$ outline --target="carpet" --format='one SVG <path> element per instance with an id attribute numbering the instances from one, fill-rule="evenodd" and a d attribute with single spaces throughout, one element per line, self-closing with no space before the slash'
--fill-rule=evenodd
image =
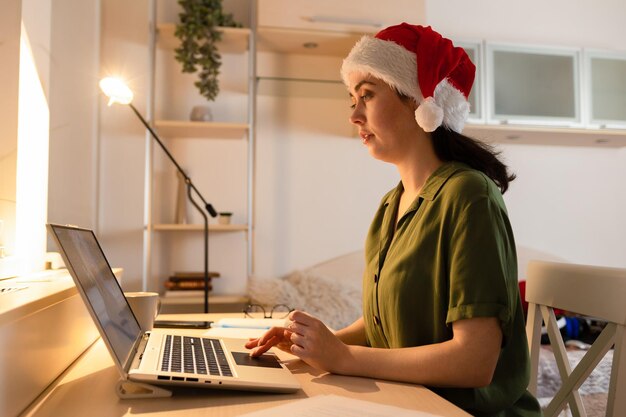
<path id="1" fill-rule="evenodd" d="M 608 395 L 608 391 L 613 354 L 613 350 L 610 350 L 582 385 L 579 390 L 583 404 L 587 413 L 588 417 L 597 417 L 604 416 L 606 412 L 606 403 Z M 542 407 L 546 407 L 560 387 L 562 382 L 560 376 L 553 353 L 550 347 L 546 346 L 542 346 L 540 353 L 538 373 L 538 386 L 537 397 Z M 586 353 L 584 350 L 568 350 L 568 356 L 571 367 L 574 368 Z M 560 414 L 560 417 L 568 417 L 572 415 L 568 407 Z"/>

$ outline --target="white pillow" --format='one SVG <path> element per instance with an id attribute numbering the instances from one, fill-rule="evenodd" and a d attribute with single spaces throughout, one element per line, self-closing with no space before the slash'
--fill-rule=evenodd
<path id="1" fill-rule="evenodd" d="M 319 318 L 329 327 L 333 329 L 340 329 L 350 324 L 360 317 L 362 313 L 362 292 L 361 285 L 364 268 L 363 252 L 359 251 L 337 257 L 303 270 L 297 270 L 285 277 L 270 279 L 251 278 L 248 284 L 248 292 L 252 302 L 271 307 L 277 304 L 286 304 L 291 307 L 305 311 Z"/>

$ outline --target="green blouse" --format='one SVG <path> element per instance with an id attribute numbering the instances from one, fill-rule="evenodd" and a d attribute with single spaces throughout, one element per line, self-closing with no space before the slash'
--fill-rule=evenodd
<path id="1" fill-rule="evenodd" d="M 403 187 L 401 183 L 384 197 L 371 225 L 366 242 L 366 266 L 363 282 L 363 312 L 367 339 L 370 346 L 382 348 L 400 348 L 444 342 L 452 338 L 452 323 L 457 320 L 479 317 L 497 317 L 501 323 L 503 342 L 492 384 L 481 388 L 429 388 L 470 413 L 482 416 L 541 416 L 538 403 L 526 389 L 529 381 L 529 357 L 517 279 L 517 266 L 515 244 L 505 205 L 499 189 L 487 176 L 460 163 L 448 162 L 438 168 L 425 183 L 421 193 L 401 218 L 394 234 L 394 224 Z"/>

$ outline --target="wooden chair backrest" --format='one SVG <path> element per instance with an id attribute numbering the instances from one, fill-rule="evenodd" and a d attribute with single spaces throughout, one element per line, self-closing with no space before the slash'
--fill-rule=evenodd
<path id="1" fill-rule="evenodd" d="M 530 261 L 528 267 L 526 287 L 526 300 L 529 304 L 526 328 L 531 360 L 531 375 L 529 390 L 535 395 L 537 390 L 537 378 L 542 322 L 545 323 L 563 384 L 544 412 L 546 417 L 558 415 L 569 402 L 573 416 L 586 416 L 578 389 L 610 348 L 614 347 L 613 359 L 607 407 L 607 416 L 616 417 L 626 416 L 626 306 L 626 269 L 623 269 L 540 261 Z M 572 370 L 566 353 L 565 346 L 554 315 L 554 308 L 606 321 L 607 325 L 578 365 Z"/>

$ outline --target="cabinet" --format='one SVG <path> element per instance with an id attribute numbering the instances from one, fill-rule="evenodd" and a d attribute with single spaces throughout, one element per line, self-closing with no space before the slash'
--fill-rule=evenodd
<path id="1" fill-rule="evenodd" d="M 217 47 L 223 61 L 220 70 L 220 93 L 214 102 L 209 102 L 200 95 L 194 84 L 197 74 L 183 74 L 174 52 L 179 43 L 174 34 L 178 11 L 158 13 L 156 1 L 152 0 L 150 6 L 150 90 L 148 94 L 148 118 L 168 148 L 205 198 L 219 212 L 233 212 L 231 224 L 218 224 L 217 220 L 209 217 L 209 269 L 220 273 L 220 277 L 213 280 L 213 291 L 210 298 L 211 305 L 225 302 L 217 294 L 222 296 L 227 304 L 238 305 L 244 303 L 247 280 L 253 270 L 254 226 L 254 107 L 256 92 L 255 37 L 252 28 L 221 28 L 222 38 Z M 175 223 L 178 185 L 175 168 L 159 148 L 155 149 L 151 137 L 146 137 L 145 210 L 143 285 L 145 289 L 164 293 L 164 281 L 173 273 L 179 271 L 203 271 L 203 218 L 185 198 L 185 222 Z M 175 304 L 185 305 L 184 312 L 202 310 L 203 298 L 200 291 L 162 298 L 167 312 L 176 312 Z M 190 121 L 192 107 L 199 105 L 209 107 L 212 121 Z M 165 9 L 171 5 L 158 2 Z"/>
<path id="2" fill-rule="evenodd" d="M 626 145 L 626 54 L 589 53 L 583 66 L 581 48 L 551 48 L 476 41 L 454 40 L 455 44 L 465 49 L 477 68 L 475 82 L 469 98 L 471 108 L 464 133 L 489 142 L 580 146 L 622 147 Z M 343 99 L 346 93 L 338 73 L 342 60 L 363 34 L 376 32 L 374 28 L 338 31 L 269 26 L 259 26 L 257 30 L 259 94 L 286 96 L 321 97 Z M 268 18 L 267 23 L 278 23 Z"/>
<path id="3" fill-rule="evenodd" d="M 464 48 L 470 59 L 475 64 L 476 70 L 475 79 L 473 87 L 468 98 L 470 105 L 470 112 L 467 119 L 471 122 L 479 123 L 484 121 L 484 114 L 483 81 L 483 50 L 481 42 L 466 42 L 462 41 L 458 42 L 454 41 L 455 46 Z"/>
<path id="4" fill-rule="evenodd" d="M 621 54 L 596 51 L 585 51 L 585 63 L 587 87 L 587 92 L 589 99 L 589 120 L 591 124 L 603 127 L 613 126 L 626 128 L 626 54 Z"/>
<path id="5" fill-rule="evenodd" d="M 481 89 L 483 118 L 470 116 L 464 133 L 482 140 L 492 142 L 549 145 L 626 147 L 626 123 L 620 121 L 620 111 L 625 115 L 626 92 L 624 56 L 593 54 L 587 55 L 583 66 L 583 53 L 581 48 L 553 48 L 484 42 L 484 67 L 481 79 L 483 84 L 474 86 Z"/>
<path id="6" fill-rule="evenodd" d="M 580 105 L 580 81 L 579 68 L 580 62 L 579 51 L 574 49 L 557 49 L 491 44 L 487 44 L 487 70 L 489 74 L 489 120 L 503 123 L 512 122 L 529 122 L 536 125 L 546 124 L 569 126 L 580 125 L 581 118 Z"/>
<path id="7" fill-rule="evenodd" d="M 0 416 L 18 416 L 35 399 L 85 351 L 99 336 L 98 331 L 80 295 L 73 280 L 67 270 L 47 270 L 0 282 L 2 301 L 0 305 L 0 382 Z M 113 271 L 118 280 L 122 278 L 123 270 L 114 267 Z"/>
<path id="8" fill-rule="evenodd" d="M 385 27 L 403 22 L 422 22 L 426 20 L 426 0 L 394 0 L 393 6 L 385 7 L 382 13 L 379 0 L 344 0 L 340 1 L 332 0 L 301 1 L 285 0 L 263 0 L 259 2 L 258 18 L 258 26 L 269 28 L 287 28 L 309 30 L 317 30 L 345 32 L 376 31 Z"/>

